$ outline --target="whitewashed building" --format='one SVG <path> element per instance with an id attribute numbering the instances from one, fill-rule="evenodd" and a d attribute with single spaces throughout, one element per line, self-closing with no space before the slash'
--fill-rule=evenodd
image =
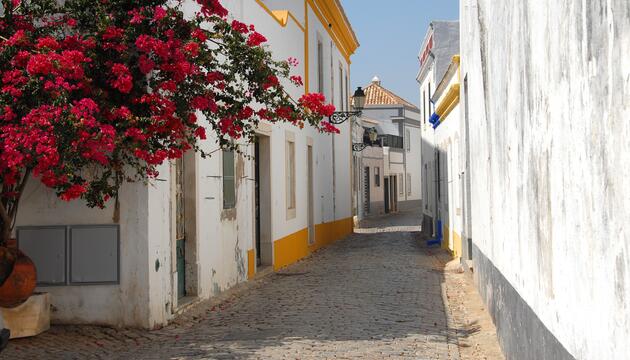
<path id="1" fill-rule="evenodd" d="M 420 90 L 422 141 L 422 187 L 423 209 L 423 228 L 437 237 L 442 237 L 442 244 L 446 246 L 450 242 L 449 209 L 454 206 L 449 206 L 449 199 L 454 185 L 451 181 L 459 170 L 454 169 L 453 149 L 457 146 L 459 130 L 459 120 L 452 120 L 458 117 L 457 103 L 436 125 L 430 120 L 440 116 L 435 113 L 441 101 L 445 100 L 443 111 L 447 109 L 454 99 L 453 94 L 455 84 L 458 80 L 457 76 L 453 76 L 453 56 L 459 53 L 459 23 L 455 21 L 432 21 L 424 37 L 418 56 L 420 67 L 416 78 L 419 84 Z M 446 117 L 452 119 L 447 121 Z"/>
<path id="2" fill-rule="evenodd" d="M 159 178 L 147 186 L 141 183 L 122 185 L 118 221 L 114 221 L 115 206 L 112 202 L 103 210 L 87 208 L 82 201 L 63 203 L 36 181 L 29 182 L 17 220 L 17 243 L 38 264 L 39 290 L 52 294 L 53 323 L 86 323 L 153 328 L 162 326 L 187 304 L 208 298 L 252 277 L 264 268 L 277 270 L 307 256 L 313 251 L 352 232 L 351 175 L 351 136 L 348 124 L 340 125 L 341 135 L 324 135 L 311 128 L 299 129 L 294 126 L 263 123 L 258 130 L 259 137 L 256 145 L 244 145 L 245 153 L 256 156 L 254 160 L 219 150 L 211 139 L 202 143 L 202 148 L 215 154 L 208 160 L 190 152 L 180 161 L 161 165 Z M 350 57 L 358 46 L 358 42 L 338 0 L 233 0 L 224 2 L 232 17 L 255 26 L 266 37 L 276 59 L 296 58 L 301 62 L 295 72 L 304 79 L 305 89 L 284 84 L 295 100 L 305 92 L 322 92 L 340 110 L 348 110 Z M 197 10 L 193 2 L 186 2 L 187 12 Z"/>
<path id="3" fill-rule="evenodd" d="M 630 169 L 630 3 L 625 0 L 601 1 L 545 0 L 532 1 L 461 0 L 461 40 L 462 116 L 470 124 L 468 141 L 471 173 L 472 253 L 475 280 L 495 324 L 503 352 L 513 359 L 629 359 L 630 349 Z"/>
<path id="4" fill-rule="evenodd" d="M 378 133 L 379 149 L 371 150 L 370 156 L 374 158 L 374 152 L 382 151 L 382 156 L 383 168 L 378 170 L 383 184 L 378 186 L 381 189 L 367 188 L 368 184 L 365 180 L 367 176 L 365 165 L 360 171 L 361 175 L 359 191 L 363 193 L 377 191 L 384 195 L 378 197 L 382 204 L 375 204 L 375 209 L 369 215 L 375 215 L 397 211 L 409 210 L 421 207 L 420 166 L 420 113 L 417 107 L 382 86 L 379 78 L 375 77 L 372 81 L 364 90 L 366 97 L 365 107 L 362 112 L 362 120 L 372 125 L 368 127 L 374 127 Z M 372 178 L 376 179 L 376 166 L 369 170 Z M 365 195 L 362 200 L 364 209 L 369 204 Z"/>
<path id="5" fill-rule="evenodd" d="M 356 185 L 354 191 L 355 192 L 358 206 L 355 213 L 359 222 L 369 216 L 382 215 L 386 213 L 384 185 L 384 151 L 379 140 L 373 143 L 369 139 L 369 131 L 376 131 L 375 127 L 378 123 L 378 121 L 362 117 L 357 119 L 354 126 L 360 129 L 360 134 L 355 136 L 353 143 L 356 145 L 363 144 L 364 148 L 358 147 L 354 152 L 355 165 L 354 169 Z"/>

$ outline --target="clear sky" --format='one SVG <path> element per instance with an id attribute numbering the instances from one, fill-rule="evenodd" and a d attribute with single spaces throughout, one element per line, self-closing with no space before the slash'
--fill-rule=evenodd
<path id="1" fill-rule="evenodd" d="M 340 0 L 360 42 L 360 47 L 352 58 L 351 72 L 352 94 L 357 86 L 366 86 L 375 75 L 379 76 L 383 86 L 414 104 L 419 105 L 418 85 L 415 79 L 419 67 L 417 55 L 430 21 L 435 20 L 457 20 L 459 16 L 459 0 Z"/>

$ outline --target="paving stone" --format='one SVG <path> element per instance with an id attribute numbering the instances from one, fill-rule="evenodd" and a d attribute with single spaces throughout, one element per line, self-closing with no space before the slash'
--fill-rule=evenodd
<path id="1" fill-rule="evenodd" d="M 464 333 L 458 326 L 467 321 L 461 309 L 444 310 L 448 303 L 443 297 L 445 279 L 443 255 L 439 250 L 425 248 L 415 223 L 420 217 L 416 212 L 367 220 L 357 233 L 324 249 L 277 274 L 273 274 L 249 284 L 246 289 L 228 297 L 220 304 L 203 303 L 175 320 L 169 327 L 151 332 L 139 330 L 105 328 L 86 326 L 55 326 L 48 332 L 37 337 L 12 341 L 0 358 L 17 359 L 329 359 L 460 359 L 458 334 Z"/>

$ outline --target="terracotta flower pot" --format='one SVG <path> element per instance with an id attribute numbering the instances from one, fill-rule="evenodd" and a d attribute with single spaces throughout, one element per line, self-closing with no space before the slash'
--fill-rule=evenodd
<path id="1" fill-rule="evenodd" d="M 11 273 L 13 269 L 15 262 L 17 258 L 17 252 L 11 248 L 5 247 L 0 247 L 0 286 L 4 283 Z"/>
<path id="2" fill-rule="evenodd" d="M 0 252 L 0 256 L 5 255 L 0 260 L 0 264 L 5 261 L 9 262 L 15 258 L 12 270 L 7 278 L 0 287 L 0 307 L 12 308 L 21 304 L 29 298 L 34 292 L 36 285 L 36 269 L 34 264 L 30 258 L 25 255 L 18 249 L 8 249 Z"/>

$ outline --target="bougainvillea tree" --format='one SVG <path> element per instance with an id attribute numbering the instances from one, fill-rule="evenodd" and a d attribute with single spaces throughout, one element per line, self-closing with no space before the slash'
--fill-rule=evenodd
<path id="1" fill-rule="evenodd" d="M 116 198 L 122 182 L 147 180 L 157 175 L 156 167 L 166 161 L 179 158 L 187 151 L 202 151 L 198 143 L 211 131 L 222 148 L 238 148 L 236 144 L 253 141 L 255 128 L 261 120 L 289 123 L 301 127 L 308 123 L 323 132 L 338 132 L 336 128 L 322 119 L 334 111 L 321 94 L 307 94 L 296 100 L 290 97 L 281 84 L 283 78 L 298 86 L 302 84 L 301 77 L 289 74 L 295 59 L 276 61 L 266 46 L 266 39 L 254 27 L 229 18 L 227 11 L 218 0 L 187 0 L 197 9 L 194 14 L 184 13 L 183 2 L 160 0 L 20 0 L 2 0 L 3 15 L 0 21 L 0 222 L 2 226 L 1 241 L 6 242 L 11 234 L 21 195 L 28 180 L 36 179 L 55 191 L 62 200 L 84 199 L 90 207 L 103 207 L 109 198 Z"/>

